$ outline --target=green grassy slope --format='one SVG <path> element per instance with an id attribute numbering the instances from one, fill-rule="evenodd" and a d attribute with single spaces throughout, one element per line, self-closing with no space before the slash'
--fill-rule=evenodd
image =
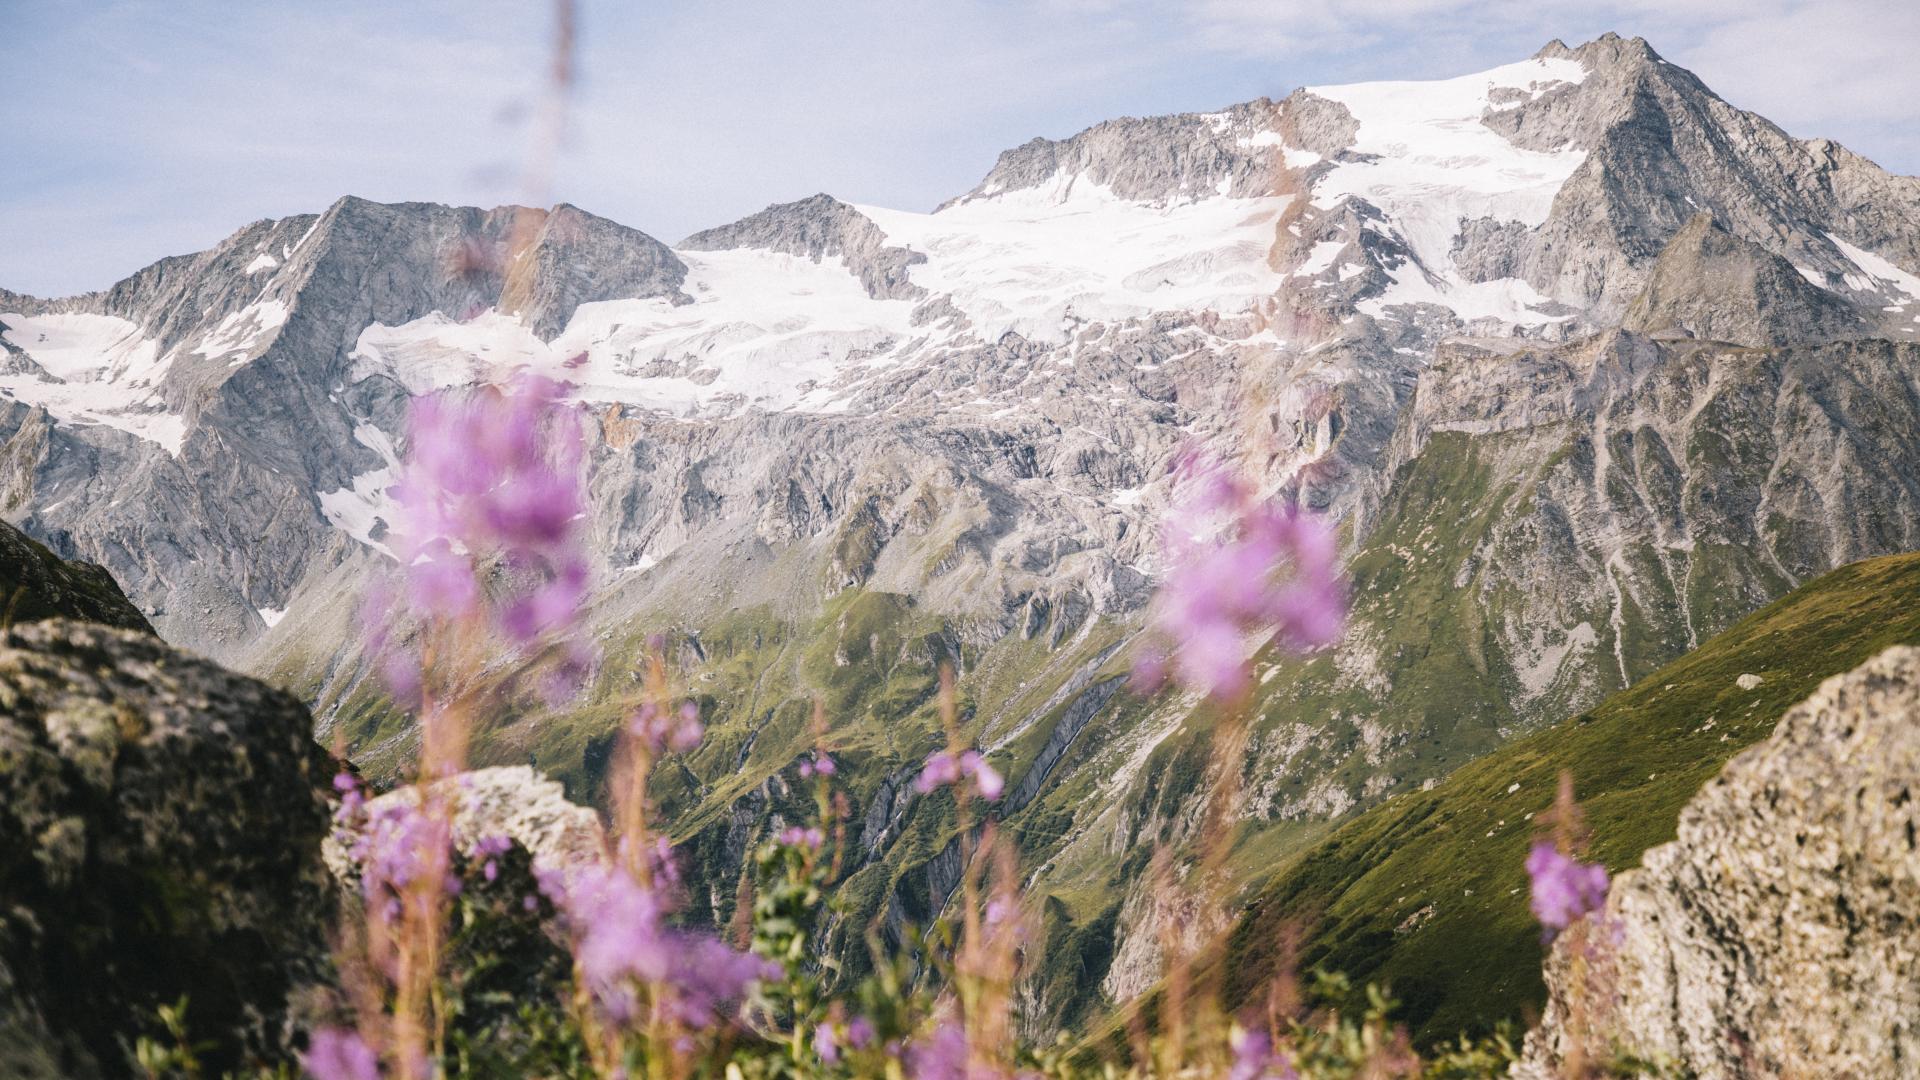
<path id="1" fill-rule="evenodd" d="M 963 737 L 995 745 L 992 762 L 1016 785 L 1026 777 L 1075 695 L 1043 709 L 1056 687 L 1083 666 L 1106 682 L 1124 672 L 1124 662 L 1111 657 L 1126 628 L 1101 622 L 1057 647 L 1011 634 L 986 645 L 968 644 L 952 621 L 899 594 L 849 587 L 824 601 L 817 612 L 794 615 L 764 605 L 737 607 L 702 620 L 699 634 L 669 633 L 668 652 L 677 683 L 699 704 L 708 732 L 697 750 L 669 758 L 653 775 L 650 788 L 681 857 L 696 904 L 689 918 L 723 924 L 731 917 L 741 860 L 771 820 L 797 821 L 812 813 L 810 789 L 798 783 L 797 763 L 816 741 L 809 722 L 816 700 L 823 710 L 840 770 L 837 781 L 852 801 L 844 879 L 835 884 L 845 909 L 837 940 L 852 971 L 866 964 L 863 933 L 894 897 L 908 920 L 923 924 L 933 913 L 927 868 L 957 831 L 950 798 L 910 799 L 880 844 L 862 844 L 876 801 L 888 801 L 918 763 L 945 742 L 936 698 L 941 664 L 959 670 L 958 701 Z M 557 709 L 541 706 L 514 664 L 501 664 L 499 706 L 477 717 L 469 760 L 473 766 L 528 764 L 561 781 L 576 801 L 601 805 L 615 738 L 652 630 L 675 620 L 643 613 L 607 627 L 598 681 L 587 693 Z M 410 716 L 393 709 L 376 680 L 368 679 L 337 700 L 332 718 L 355 763 L 381 783 L 401 775 L 413 752 Z M 1013 822 L 1029 860 L 1043 860 L 1088 801 L 1096 775 L 1078 773 L 1091 738 L 1081 738 L 1051 772 L 1076 776 L 1069 795 L 1052 783 Z M 1063 943 L 1077 926 L 1098 923 L 1110 939 L 1118 897 L 1105 895 L 1122 858 L 1117 855 L 1082 873 L 1095 900 L 1071 893 L 1055 910 Z M 295 659 L 277 670 L 281 679 L 311 698 L 320 694 L 323 668 Z M 1128 725 L 1145 704 L 1119 695 L 1099 723 Z M 1075 992 L 1096 990 L 1098 977 Z"/>
<path id="2" fill-rule="evenodd" d="M 1348 822 L 1292 860 L 1261 889 L 1228 945 L 1229 984 L 1239 995 L 1269 978 L 1287 927 L 1307 928 L 1300 964 L 1343 970 L 1357 981 L 1389 983 L 1416 1038 L 1427 1042 L 1523 1013 L 1542 1002 L 1540 931 L 1529 916 L 1522 861 L 1533 830 L 1529 817 L 1551 804 L 1559 771 L 1570 770 L 1593 834 L 1592 854 L 1616 872 L 1636 864 L 1643 850 L 1672 838 L 1679 809 L 1734 753 L 1768 735 L 1779 716 L 1828 677 L 1849 670 L 1889 645 L 1920 642 L 1920 553 L 1872 559 L 1833 571 L 1783 597 L 1582 715 L 1515 741 L 1462 767 L 1429 790 L 1401 794 Z M 1735 680 L 1748 672 L 1765 680 L 1753 690 L 1741 690 Z"/>

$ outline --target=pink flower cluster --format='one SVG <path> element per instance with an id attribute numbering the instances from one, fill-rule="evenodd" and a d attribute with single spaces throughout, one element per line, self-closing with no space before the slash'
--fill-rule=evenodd
<path id="1" fill-rule="evenodd" d="M 929 1036 L 912 1044 L 907 1048 L 906 1057 L 910 1075 L 916 1080 L 990 1080 L 975 1074 L 980 1070 L 971 1069 L 969 1044 L 966 1029 L 959 1024 L 950 1020 L 941 1023 Z"/>
<path id="2" fill-rule="evenodd" d="M 380 1080 L 378 1056 L 355 1031 L 339 1028 L 320 1028 L 311 1033 L 308 1051 L 301 1058 L 302 1067 L 313 1080 Z"/>
<path id="3" fill-rule="evenodd" d="M 778 834 L 777 842 L 783 846 L 817 849 L 825 844 L 825 834 L 819 827 L 788 826 Z"/>
<path id="4" fill-rule="evenodd" d="M 347 824 L 358 820 L 366 801 L 365 793 L 359 779 L 350 772 L 342 771 L 333 778 L 332 787 L 341 798 L 333 813 L 333 820 L 338 824 Z"/>
<path id="5" fill-rule="evenodd" d="M 629 723 L 631 733 L 647 747 L 650 753 L 657 756 L 664 751 L 683 753 L 696 747 L 703 738 L 704 731 L 696 704 L 690 700 L 682 703 L 678 709 L 669 711 L 650 701 L 643 703 L 634 713 Z"/>
<path id="6" fill-rule="evenodd" d="M 468 853 L 468 858 L 482 861 L 482 876 L 486 882 L 491 883 L 497 880 L 499 872 L 498 859 L 512 849 L 514 842 L 511 838 L 503 835 L 495 835 L 479 838 Z"/>
<path id="7" fill-rule="evenodd" d="M 678 1022 L 697 1028 L 718 1022 L 727 1006 L 741 1001 L 754 981 L 778 978 L 782 971 L 770 961 L 732 948 L 711 935 L 669 926 L 670 906 L 659 889 L 645 885 L 619 865 L 599 864 L 578 868 L 567 874 L 543 873 L 540 887 L 561 912 L 573 940 L 573 951 L 580 975 L 602 1015 L 617 1026 L 639 1021 L 640 986 Z"/>
<path id="8" fill-rule="evenodd" d="M 798 770 L 801 779 L 808 779 L 816 775 L 823 777 L 833 777 L 837 771 L 837 765 L 833 758 L 823 752 L 816 751 L 810 759 L 801 761 Z"/>
<path id="9" fill-rule="evenodd" d="M 1330 529 L 1316 516 L 1259 497 L 1250 485 L 1219 463 L 1190 451 L 1175 464 L 1176 476 L 1188 494 L 1166 521 L 1163 543 L 1167 569 L 1151 624 L 1158 641 L 1135 665 L 1135 682 L 1143 689 L 1156 689 L 1170 673 L 1182 685 L 1222 699 L 1237 698 L 1251 688 L 1251 649 L 1278 640 L 1304 651 L 1336 642 L 1344 625 L 1344 589 L 1337 572 L 1336 545 Z"/>
<path id="10" fill-rule="evenodd" d="M 949 1017 L 941 1020 L 930 1034 L 907 1045 L 904 1054 L 907 1075 L 916 1080 L 1040 1080 L 1042 1074 L 1031 1070 L 1008 1071 L 976 1057 L 972 1033 L 961 1023 Z"/>
<path id="11" fill-rule="evenodd" d="M 846 1023 L 843 1037 L 832 1023 L 822 1022 L 815 1027 L 812 1041 L 816 1052 L 824 1064 L 831 1066 L 838 1064 L 842 1055 L 841 1046 L 857 1051 L 864 1049 L 875 1041 L 876 1035 L 873 1025 L 864 1016 L 856 1016 Z"/>
<path id="12" fill-rule="evenodd" d="M 560 404 L 567 385 L 524 374 L 502 388 L 484 387 L 463 398 L 447 392 L 413 400 L 408 419 L 408 451 L 397 482 L 388 490 L 398 508 L 392 544 L 405 573 L 405 599 L 410 612 L 427 619 L 461 620 L 490 609 L 498 626 L 516 641 L 529 642 L 570 626 L 588 590 L 588 566 L 578 536 L 585 505 L 581 485 L 583 438 L 577 415 Z M 498 559 L 510 584 L 498 605 L 487 605 L 479 574 L 480 564 Z"/>
<path id="13" fill-rule="evenodd" d="M 970 778 L 978 794 L 989 801 L 999 799 L 1004 787 L 1004 779 L 977 751 L 967 750 L 956 755 L 949 751 L 940 751 L 929 756 L 915 782 L 915 789 L 922 794 L 929 794 L 941 787 L 955 784 Z"/>
<path id="14" fill-rule="evenodd" d="M 431 894 L 423 897 L 410 887 L 420 882 L 439 881 L 438 895 L 456 895 L 462 887 L 453 869 L 451 828 L 444 815 L 432 813 L 425 807 L 406 800 L 384 802 L 362 817 L 350 854 L 355 865 L 360 867 L 362 893 L 367 902 L 369 917 L 394 921 L 400 917 L 405 903 L 431 902 Z"/>
<path id="15" fill-rule="evenodd" d="M 1284 1051 L 1276 1053 L 1269 1035 L 1257 1029 L 1236 1027 L 1230 1032 L 1229 1041 L 1233 1059 L 1227 1076 L 1229 1080 L 1298 1080 L 1299 1074 L 1293 1064 L 1291 1056 Z"/>
<path id="16" fill-rule="evenodd" d="M 1549 933 L 1563 930 L 1582 916 L 1603 906 L 1609 889 L 1609 877 L 1603 865 L 1581 863 L 1564 853 L 1552 841 L 1542 840 L 1532 846 L 1525 865 L 1530 881 L 1531 911 Z"/>

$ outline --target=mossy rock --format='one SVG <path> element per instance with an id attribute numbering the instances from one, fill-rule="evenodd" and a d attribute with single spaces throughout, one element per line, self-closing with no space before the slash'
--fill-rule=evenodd
<path id="1" fill-rule="evenodd" d="M 125 1049 L 149 1029 L 159 1007 L 187 997 L 192 1037 L 210 1043 L 204 1059 L 214 1073 L 284 1056 L 289 999 L 299 986 L 323 978 L 333 897 L 319 849 L 330 820 L 327 792 L 334 763 L 311 739 L 308 711 L 285 693 L 170 648 L 151 635 L 61 619 L 17 626 L 0 639 L 0 985 L 1 1061 L 51 1059 L 70 1077 L 128 1075 Z"/>
<path id="2" fill-rule="evenodd" d="M 105 569 L 92 563 L 63 560 L 45 546 L 10 525 L 0 521 L 0 626 L 57 618 L 72 618 L 150 634 L 154 631 Z"/>

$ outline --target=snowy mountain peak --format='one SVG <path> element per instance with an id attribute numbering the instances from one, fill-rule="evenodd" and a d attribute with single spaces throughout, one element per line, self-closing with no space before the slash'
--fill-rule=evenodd
<path id="1" fill-rule="evenodd" d="M 853 207 L 822 193 L 795 202 L 775 205 L 734 223 L 694 234 L 677 245 L 682 251 L 713 251 L 752 248 L 808 258 L 817 264 L 830 257 L 840 257 L 872 298 L 879 299 L 918 299 L 926 292 L 909 281 L 909 267 L 925 261 L 925 255 L 886 245 L 885 235 L 871 219 Z"/>
<path id="2" fill-rule="evenodd" d="M 0 432 L 47 429 L 47 472 L 11 497 L 30 526 L 108 561 L 149 541 L 127 506 L 159 499 L 182 525 L 167 551 L 201 551 L 221 536 L 273 532 L 281 555 L 272 567 L 177 563 L 168 555 L 114 568 L 138 595 L 200 613 L 157 620 L 211 647 L 255 633 L 330 543 L 379 552 L 387 513 L 382 502 L 409 396 L 533 368 L 573 383 L 577 400 L 618 426 L 926 422 L 974 424 L 1008 446 L 1044 431 L 1104 485 L 1078 495 L 1125 518 L 1154 505 L 1151 459 L 1173 439 L 1220 433 L 1223 419 L 1198 402 L 1256 371 L 1273 380 L 1262 441 L 1275 487 L 1339 512 L 1361 505 L 1406 389 L 1449 338 L 1566 341 L 1630 321 L 1633 328 L 1761 340 L 1772 334 L 1920 337 L 1920 186 L 1823 140 L 1803 142 L 1726 103 L 1639 41 L 1610 36 L 1456 79 L 1313 87 L 1212 112 L 1112 120 L 1062 140 L 1036 139 L 1003 153 L 979 186 L 928 214 L 849 204 L 821 193 L 667 244 L 576 207 L 480 209 L 342 198 L 323 212 L 249 224 L 209 251 L 163 260 L 103 292 L 51 302 L 0 293 Z M 803 536 L 848 494 L 767 501 L 759 491 L 734 493 L 768 538 Z M 1117 604 L 1138 593 L 1133 549 L 1090 561 L 1086 587 Z M 611 548 L 641 561 L 698 532 L 687 523 L 616 536 Z M 217 476 L 258 496 L 241 523 L 196 486 Z M 82 459 L 150 487 L 103 501 Z M 1755 322 L 1744 311 L 1778 299 L 1788 307 Z M 1696 219 L 1696 236 L 1663 260 L 1662 252 Z M 1696 267 L 1724 276 L 1692 287 Z"/>

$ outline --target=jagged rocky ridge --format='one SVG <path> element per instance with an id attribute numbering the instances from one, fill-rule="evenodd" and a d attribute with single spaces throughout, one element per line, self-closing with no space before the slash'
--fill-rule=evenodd
<path id="1" fill-rule="evenodd" d="M 566 374 L 592 412 L 593 547 L 603 557 L 592 623 L 608 660 L 588 702 L 558 717 L 519 708 L 480 735 L 483 764 L 538 764 L 587 798 L 601 779 L 618 696 L 644 634 L 666 627 L 714 733 L 708 747 L 661 780 L 720 920 L 748 839 L 794 809 L 786 782 L 814 695 L 829 702 L 867 841 L 846 888 L 860 917 L 923 918 L 945 902 L 947 819 L 902 782 L 938 737 L 928 704 L 938 663 L 959 668 L 970 731 L 1005 764 L 1024 803 L 1010 821 L 1079 965 L 1096 973 L 1151 929 L 1116 914 L 1151 842 L 1187 836 L 1199 801 L 1192 703 L 1109 693 L 1151 588 L 1167 460 L 1190 438 L 1234 447 L 1275 493 L 1340 517 L 1360 597 L 1351 635 L 1330 657 L 1266 664 L 1245 812 L 1279 851 L 1326 820 L 1428 780 L 1518 732 L 1587 706 L 1809 576 L 1859 556 L 1914 547 L 1920 183 L 1735 109 L 1639 41 L 1608 37 L 1440 84 L 1318 87 L 1209 114 L 1119 121 L 1008 151 L 979 187 L 929 216 L 808 198 L 667 246 L 573 208 L 486 211 L 344 199 L 323 214 L 252 224 L 207 253 L 164 261 L 103 293 L 57 301 L 0 296 L 0 506 L 55 551 L 108 566 L 161 634 L 294 687 L 372 773 L 391 774 L 411 742 L 356 646 L 357 591 L 386 563 L 384 498 L 408 396 L 524 365 Z"/>

